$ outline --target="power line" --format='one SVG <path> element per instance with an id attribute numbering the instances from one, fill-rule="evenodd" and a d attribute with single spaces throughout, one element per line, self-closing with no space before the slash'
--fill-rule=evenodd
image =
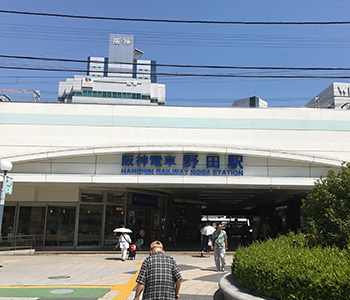
<path id="1" fill-rule="evenodd" d="M 210 34 L 210 33 L 195 34 L 190 32 L 157 32 L 147 31 L 147 33 L 143 33 L 137 38 L 139 42 L 151 45 L 167 46 L 165 45 L 187 46 L 224 47 L 234 48 L 251 47 L 255 46 L 267 48 L 337 48 L 349 48 L 350 42 L 347 36 L 343 36 L 339 38 L 332 36 L 326 37 L 319 37 L 311 36 L 307 37 L 297 36 L 282 35 L 278 36 L 266 34 L 259 35 L 253 34 L 223 33 Z M 0 37 L 9 38 L 34 39 L 62 41 L 69 41 L 89 43 L 94 43 L 95 48 L 101 41 L 101 45 L 105 45 L 104 40 L 104 34 L 110 33 L 110 29 L 95 29 L 47 26 L 44 28 L 40 26 L 4 23 L 0 23 Z M 130 34 L 136 34 L 134 29 Z M 65 34 L 69 31 L 70 35 Z"/>
<path id="2" fill-rule="evenodd" d="M 143 22 L 170 23 L 175 23 L 198 24 L 209 24 L 232 25 L 349 25 L 350 21 L 335 21 L 299 22 L 274 22 L 252 21 L 225 21 L 203 20 L 191 20 L 169 19 L 160 19 L 138 18 L 129 18 L 107 17 L 96 16 L 76 15 L 63 14 L 45 13 L 36 12 L 20 11 L 4 10 L 0 10 L 0 13 L 23 15 L 41 16 L 80 19 L 99 20 L 120 21 Z"/>
<path id="3" fill-rule="evenodd" d="M 220 69 L 236 69 L 259 70 L 296 70 L 303 71 L 301 70 L 310 71 L 350 71 L 350 67 L 342 68 L 344 67 L 273 67 L 263 66 L 259 67 L 255 66 L 230 66 L 208 65 L 199 65 L 177 64 L 170 64 L 150 63 L 152 64 L 144 63 L 137 63 L 139 66 L 143 65 L 161 67 L 191 68 L 197 68 Z M 51 61 L 62 62 L 86 63 L 90 62 L 95 63 L 101 63 L 101 61 L 87 60 L 83 60 L 60 58 L 52 58 L 38 57 L 26 56 L 4 55 L 0 54 L 0 58 L 22 59 L 31 60 Z M 109 64 L 118 64 L 133 65 L 136 63 L 122 62 L 109 62 Z M 86 73 L 89 70 L 85 70 Z M 101 71 L 102 73 L 105 71 Z"/>
<path id="4" fill-rule="evenodd" d="M 152 75 L 163 76 L 186 77 L 205 77 L 228 78 L 238 78 L 242 77 L 247 78 L 262 78 L 299 79 L 350 79 L 350 75 L 306 75 L 277 75 L 255 74 L 226 74 L 192 73 L 182 73 L 160 72 L 150 73 Z M 67 68 L 47 67 L 31 67 L 9 66 L 1 66 L 0 64 L 0 69 L 28 70 L 40 71 L 61 72 L 67 72 L 86 73 L 89 71 L 85 69 L 71 69 Z M 120 71 L 116 72 L 109 72 L 109 73 L 132 74 L 132 72 L 123 72 Z M 94 71 L 94 73 L 100 72 L 101 74 L 105 71 Z"/>

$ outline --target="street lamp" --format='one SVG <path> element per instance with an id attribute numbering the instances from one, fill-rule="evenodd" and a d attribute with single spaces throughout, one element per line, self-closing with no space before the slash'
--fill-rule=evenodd
<path id="1" fill-rule="evenodd" d="M 11 170 L 12 168 L 12 164 L 9 160 L 3 159 L 1 159 L 0 163 L 0 167 L 3 172 L 4 172 L 2 184 L 1 188 L 0 201 L 0 238 L 1 240 L 2 225 L 4 208 L 6 191 L 7 183 L 8 175 L 7 177 L 7 172 Z"/>

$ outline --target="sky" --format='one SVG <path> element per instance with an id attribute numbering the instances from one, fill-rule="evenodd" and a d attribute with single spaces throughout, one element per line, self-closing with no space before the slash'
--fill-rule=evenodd
<path id="1" fill-rule="evenodd" d="M 141 59 L 155 60 L 160 64 L 265 67 L 304 67 L 317 68 L 321 67 L 342 68 L 349 67 L 350 25 L 232 25 L 161 23 L 75 19 L 0 13 L 0 55 L 86 60 L 88 56 L 108 57 L 109 33 L 135 35 L 135 47 L 145 52 Z M 12 0 L 1 3 L 0 10 L 22 11 L 77 15 L 129 18 L 222 21 L 259 21 L 266 22 L 277 21 L 286 22 L 349 21 L 350 1 L 305 0 L 283 1 L 279 0 L 221 1 L 196 0 L 160 1 L 139 1 L 93 0 L 77 1 L 68 0 L 54 1 L 40 0 L 32 1 Z M 318 78 L 295 79 L 277 78 L 247 78 L 239 77 L 221 78 L 201 76 L 192 77 L 168 76 L 159 75 L 158 82 L 166 84 L 166 105 L 229 107 L 236 100 L 256 96 L 268 102 L 269 107 L 302 107 L 333 82 L 348 82 L 348 79 Z M 38 60 L 27 60 L 0 57 L 0 89 L 22 89 L 41 90 L 41 102 L 57 102 L 58 82 L 82 73 L 29 70 L 14 70 L 7 67 L 26 66 L 35 68 L 47 66 L 85 69 L 86 63 L 47 62 Z M 199 68 L 174 68 L 157 66 L 157 72 L 216 74 L 240 74 L 283 75 L 287 74 L 308 75 L 320 74 L 316 71 L 211 69 Z M 11 94 L 12 101 L 32 101 L 33 96 L 24 94 Z M 348 71 L 326 71 L 322 74 L 341 76 L 350 76 Z"/>

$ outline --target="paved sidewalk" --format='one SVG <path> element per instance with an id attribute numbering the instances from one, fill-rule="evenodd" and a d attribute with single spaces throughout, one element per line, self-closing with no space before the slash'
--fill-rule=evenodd
<path id="1" fill-rule="evenodd" d="M 54 299 L 79 300 L 133 300 L 136 284 L 135 280 L 143 260 L 148 256 L 148 252 L 138 252 L 135 260 L 129 260 L 122 262 L 118 252 L 103 254 L 38 254 L 30 256 L 0 256 L 0 280 L 0 300 L 8 300 L 12 299 L 21 300 L 50 300 Z M 227 254 L 227 268 L 225 273 L 217 273 L 214 265 L 213 256 L 209 258 L 200 258 L 199 253 L 193 253 L 165 252 L 176 259 L 183 278 L 180 294 L 181 300 L 212 300 L 215 293 L 218 289 L 218 284 L 221 277 L 229 271 L 232 260 L 232 254 Z"/>

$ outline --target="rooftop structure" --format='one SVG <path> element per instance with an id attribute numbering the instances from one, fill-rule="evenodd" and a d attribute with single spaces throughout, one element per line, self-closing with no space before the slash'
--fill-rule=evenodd
<path id="1" fill-rule="evenodd" d="M 256 96 L 252 96 L 254 97 L 247 98 L 240 100 L 238 100 L 233 103 L 231 107 L 249 107 L 264 108 L 268 107 L 268 103 L 265 101 Z"/>
<path id="2" fill-rule="evenodd" d="M 156 65 L 155 61 L 149 60 L 139 60 L 144 52 L 134 47 L 135 41 L 133 35 L 110 34 L 109 43 L 109 53 L 108 57 L 88 57 L 87 76 L 74 76 L 74 78 L 69 78 L 64 82 L 59 82 L 58 102 L 67 103 L 122 104 L 145 105 L 165 105 L 165 84 L 157 84 L 156 71 Z"/>
<path id="3" fill-rule="evenodd" d="M 334 82 L 316 96 L 303 107 L 310 108 L 321 108 L 342 109 L 350 109 L 350 83 L 338 83 Z"/>

